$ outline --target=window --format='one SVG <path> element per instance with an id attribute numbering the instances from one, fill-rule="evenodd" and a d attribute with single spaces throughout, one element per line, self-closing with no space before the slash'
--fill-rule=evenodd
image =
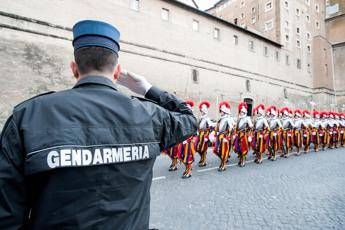
<path id="1" fill-rule="evenodd" d="M 192 79 L 194 83 L 198 83 L 199 81 L 199 74 L 198 70 L 194 69 L 192 69 Z"/>
<path id="2" fill-rule="evenodd" d="M 311 73 L 311 64 L 309 62 L 307 65 L 307 69 L 308 73 Z"/>
<path id="3" fill-rule="evenodd" d="M 323 49 L 324 53 L 324 57 L 326 60 L 327 56 L 327 52 L 326 48 Z"/>
<path id="4" fill-rule="evenodd" d="M 234 20 L 234 24 L 237 25 L 238 23 L 238 18 L 235 18 Z"/>
<path id="5" fill-rule="evenodd" d="M 318 21 L 316 21 L 315 24 L 317 29 L 321 28 L 320 27 L 320 25 Z"/>
<path id="6" fill-rule="evenodd" d="M 301 48 L 301 44 L 300 40 L 296 40 L 296 46 L 299 48 Z"/>
<path id="7" fill-rule="evenodd" d="M 193 20 L 192 25 L 193 31 L 199 31 L 199 21 L 195 20 Z"/>
<path id="8" fill-rule="evenodd" d="M 273 27 L 273 20 L 272 20 L 265 22 L 265 31 L 271 30 Z"/>
<path id="9" fill-rule="evenodd" d="M 309 24 L 310 22 L 310 16 L 308 15 L 306 15 L 306 19 Z"/>
<path id="10" fill-rule="evenodd" d="M 139 2 L 140 4 L 139 0 L 130 0 L 130 9 L 137 11 L 139 11 Z"/>
<path id="11" fill-rule="evenodd" d="M 308 31 L 306 34 L 306 37 L 309 41 L 311 39 L 311 35 Z"/>
<path id="12" fill-rule="evenodd" d="M 254 41 L 249 41 L 249 49 L 250 51 L 254 51 Z"/>
<path id="13" fill-rule="evenodd" d="M 214 28 L 213 35 L 214 39 L 215 39 L 219 40 L 220 36 L 220 29 L 218 28 Z"/>
<path id="14" fill-rule="evenodd" d="M 286 88 L 284 88 L 283 93 L 285 99 L 289 98 L 288 97 L 288 93 Z"/>
<path id="15" fill-rule="evenodd" d="M 246 1 L 242 0 L 240 4 L 240 6 L 241 8 L 245 6 L 245 2 Z"/>
<path id="16" fill-rule="evenodd" d="M 271 2 L 267 2 L 265 5 L 265 12 L 267 12 L 271 10 L 272 8 L 272 2 L 270 1 Z"/>
<path id="17" fill-rule="evenodd" d="M 232 36 L 234 37 L 234 44 L 237 45 L 238 45 L 238 36 L 236 35 Z"/>
<path id="18" fill-rule="evenodd" d="M 316 12 L 319 12 L 319 5 L 317 4 L 315 4 L 315 8 Z"/>
<path id="19" fill-rule="evenodd" d="M 328 75 L 328 65 L 326 63 L 324 67 L 326 75 Z"/>
<path id="20" fill-rule="evenodd" d="M 296 11 L 296 15 L 299 16 L 300 16 L 300 11 L 297 7 Z"/>
<path id="21" fill-rule="evenodd" d="M 306 4 L 309 5 L 310 5 L 310 0 L 305 0 Z"/>
<path id="22" fill-rule="evenodd" d="M 285 41 L 288 42 L 290 41 L 290 38 L 288 34 L 286 34 L 285 37 Z"/>
<path id="23" fill-rule="evenodd" d="M 289 55 L 286 55 L 285 59 L 286 65 L 290 65 Z"/>
<path id="24" fill-rule="evenodd" d="M 257 19 L 256 14 L 256 8 L 254 7 L 252 7 L 251 11 L 252 11 L 251 15 L 252 14 L 251 18 L 252 20 L 252 24 L 256 23 Z"/>
<path id="25" fill-rule="evenodd" d="M 241 13 L 241 19 L 244 19 L 245 18 L 245 14 L 243 13 Z"/>
<path id="26" fill-rule="evenodd" d="M 285 21 L 285 27 L 288 28 L 289 26 L 289 21 Z"/>
<path id="27" fill-rule="evenodd" d="M 168 21 L 169 19 L 169 13 L 170 15 L 169 9 L 163 8 L 162 7 L 161 16 L 162 20 Z"/>
<path id="28" fill-rule="evenodd" d="M 284 3 L 285 8 L 288 9 L 289 7 L 289 3 L 290 2 L 286 1 Z"/>
<path id="29" fill-rule="evenodd" d="M 301 59 L 297 59 L 297 63 L 295 64 L 297 64 L 297 68 L 300 69 L 301 69 Z"/>
<path id="30" fill-rule="evenodd" d="M 280 55 L 279 51 L 275 51 L 275 58 L 278 62 L 280 59 Z"/>
<path id="31" fill-rule="evenodd" d="M 264 49 L 264 56 L 266 56 L 267 58 L 268 54 L 268 47 L 265 46 Z"/>
<path id="32" fill-rule="evenodd" d="M 307 49 L 308 53 L 311 53 L 311 46 L 309 45 L 307 45 Z"/>
<path id="33" fill-rule="evenodd" d="M 300 32 L 300 28 L 298 26 L 296 29 L 296 33 L 299 34 Z"/>

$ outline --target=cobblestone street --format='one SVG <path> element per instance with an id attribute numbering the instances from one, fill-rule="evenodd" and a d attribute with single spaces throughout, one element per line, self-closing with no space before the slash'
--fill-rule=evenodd
<path id="1" fill-rule="evenodd" d="M 232 157 L 229 168 L 221 174 L 214 168 L 218 166 L 218 159 L 209 153 L 209 165 L 205 168 L 198 168 L 196 164 L 200 158 L 197 154 L 194 166 L 193 177 L 187 180 L 180 179 L 183 169 L 182 164 L 177 172 L 168 172 L 169 160 L 168 156 L 162 156 L 157 159 L 154 171 L 154 179 L 151 190 L 151 228 L 182 230 L 241 229 L 345 229 L 345 148 L 322 152 L 305 154 L 298 157 L 292 155 L 287 159 L 278 158 L 276 162 L 265 160 L 261 166 L 251 162 L 244 168 L 240 168 L 234 165 L 236 160 L 234 153 Z M 248 161 L 252 161 L 252 157 Z"/>

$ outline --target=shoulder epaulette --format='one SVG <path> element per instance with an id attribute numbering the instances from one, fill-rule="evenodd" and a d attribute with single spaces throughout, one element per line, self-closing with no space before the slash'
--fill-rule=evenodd
<path id="1" fill-rule="evenodd" d="M 56 92 L 54 91 L 49 91 L 47 92 L 46 92 L 36 95 L 35 96 L 30 98 L 26 100 L 25 100 L 14 107 L 15 109 L 27 102 L 32 100 L 33 99 L 37 98 L 41 96 L 51 94 Z"/>

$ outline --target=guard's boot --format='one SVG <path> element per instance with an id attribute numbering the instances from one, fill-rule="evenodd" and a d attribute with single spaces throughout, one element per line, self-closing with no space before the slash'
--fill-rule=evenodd
<path id="1" fill-rule="evenodd" d="M 189 178 L 193 175 L 191 174 L 192 170 L 192 165 L 191 164 L 187 164 L 186 167 L 186 169 L 184 173 L 183 174 L 182 178 L 185 179 Z"/>
<path id="2" fill-rule="evenodd" d="M 223 159 L 218 169 L 219 172 L 222 172 L 226 170 L 226 165 L 224 160 Z"/>
<path id="3" fill-rule="evenodd" d="M 276 160 L 276 152 L 274 151 L 272 155 L 271 160 L 274 161 Z"/>
<path id="4" fill-rule="evenodd" d="M 301 152 L 300 154 L 300 149 L 301 148 L 297 147 L 296 152 L 296 156 L 300 156 Z"/>
<path id="5" fill-rule="evenodd" d="M 246 156 L 242 156 L 241 159 L 240 167 L 244 167 L 245 165 Z"/>
<path id="6" fill-rule="evenodd" d="M 254 151 L 253 154 L 255 157 L 254 162 L 257 163 L 259 162 L 259 153 Z"/>
<path id="7" fill-rule="evenodd" d="M 269 161 L 272 157 L 272 154 L 270 150 L 268 153 L 268 159 Z"/>
<path id="8" fill-rule="evenodd" d="M 310 149 L 310 145 L 305 146 L 305 150 L 304 148 L 305 152 L 305 153 L 309 153 Z"/>
<path id="9" fill-rule="evenodd" d="M 201 159 L 198 165 L 200 167 L 205 167 L 207 165 L 206 160 L 206 152 L 201 154 Z"/>
<path id="10" fill-rule="evenodd" d="M 258 164 L 262 164 L 263 160 L 263 153 L 260 153 L 258 161 Z"/>
<path id="11" fill-rule="evenodd" d="M 178 159 L 173 159 L 172 162 L 171 167 L 170 165 L 169 171 L 176 171 L 177 169 L 177 167 Z"/>

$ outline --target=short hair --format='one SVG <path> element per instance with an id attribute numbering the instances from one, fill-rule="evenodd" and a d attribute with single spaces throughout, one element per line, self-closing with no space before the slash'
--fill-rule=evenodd
<path id="1" fill-rule="evenodd" d="M 74 51 L 75 62 L 76 62 L 79 71 L 82 75 L 90 73 L 91 71 L 110 72 L 114 71 L 114 69 L 117 64 L 118 60 L 118 56 L 112 51 L 106 48 L 102 47 L 90 46 L 91 47 L 86 47 L 80 48 Z"/>

